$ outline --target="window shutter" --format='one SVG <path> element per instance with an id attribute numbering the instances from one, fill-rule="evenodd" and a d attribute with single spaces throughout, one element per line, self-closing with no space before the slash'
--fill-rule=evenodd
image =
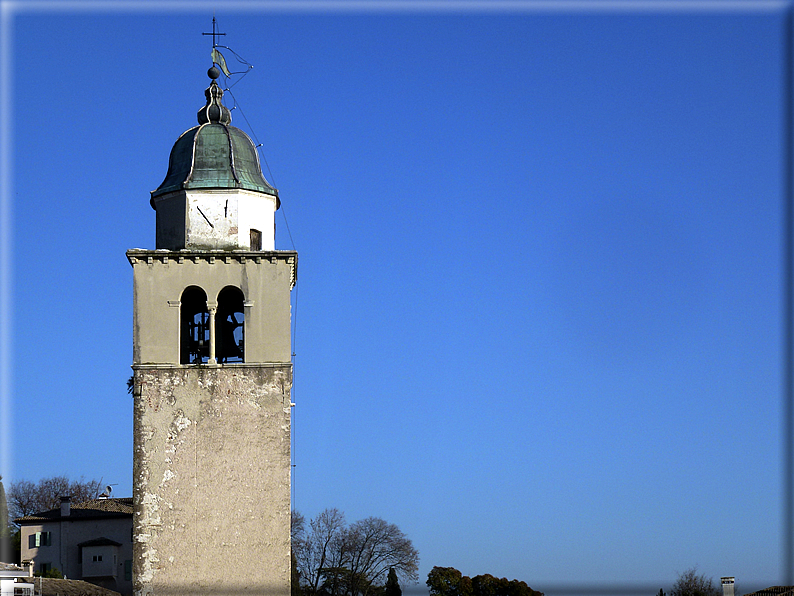
<path id="1" fill-rule="evenodd" d="M 262 251 L 262 234 L 260 230 L 250 229 L 250 251 Z"/>

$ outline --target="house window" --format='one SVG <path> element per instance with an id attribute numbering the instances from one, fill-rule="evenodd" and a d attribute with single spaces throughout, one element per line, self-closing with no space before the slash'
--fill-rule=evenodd
<path id="1" fill-rule="evenodd" d="M 93 562 L 102 562 L 102 555 L 93 555 Z"/>
<path id="2" fill-rule="evenodd" d="M 51 546 L 51 532 L 37 532 L 30 535 L 29 538 L 29 548 L 35 548 L 43 546 Z"/>
<path id="3" fill-rule="evenodd" d="M 52 565 L 51 561 L 46 563 L 41 563 L 39 569 L 41 574 L 44 574 L 48 572 L 52 569 Z"/>
<path id="4" fill-rule="evenodd" d="M 127 581 L 131 581 L 132 579 L 132 560 L 125 560 L 124 563 L 124 580 Z"/>
<path id="5" fill-rule="evenodd" d="M 262 235 L 261 231 L 254 229 L 250 229 L 250 251 L 262 251 Z"/>
<path id="6" fill-rule="evenodd" d="M 203 289 L 196 286 L 190 286 L 184 290 L 180 301 L 181 313 L 181 337 L 180 364 L 196 364 L 207 363 L 209 356 L 209 343 L 210 339 L 209 318 L 206 294 Z"/>
<path id="7" fill-rule="evenodd" d="M 223 363 L 234 362 L 244 362 L 244 297 L 242 291 L 232 286 L 227 286 L 220 293 L 218 297 L 218 306 L 216 314 L 216 356 L 219 362 Z"/>

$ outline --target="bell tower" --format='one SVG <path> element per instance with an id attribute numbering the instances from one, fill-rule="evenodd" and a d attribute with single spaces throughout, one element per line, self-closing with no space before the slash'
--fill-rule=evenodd
<path id="1" fill-rule="evenodd" d="M 263 178 L 256 149 L 247 134 L 232 125 L 230 112 L 222 103 L 223 92 L 216 81 L 221 72 L 213 65 L 204 107 L 198 111 L 198 124 L 181 135 L 172 148 L 166 178 L 152 194 L 150 203 L 156 212 L 156 250 L 127 250 L 134 277 L 134 470 L 133 582 L 136 595 L 263 594 L 281 596 L 290 595 L 290 419 L 292 371 L 290 329 L 290 293 L 296 281 L 297 252 L 275 250 L 275 211 L 280 207 L 278 192 Z"/>

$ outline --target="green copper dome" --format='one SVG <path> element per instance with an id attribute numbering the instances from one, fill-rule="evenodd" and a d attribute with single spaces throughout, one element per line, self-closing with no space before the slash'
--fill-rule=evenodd
<path id="1" fill-rule="evenodd" d="M 167 175 L 159 187 L 151 193 L 151 203 L 154 208 L 154 199 L 171 192 L 187 189 L 245 189 L 275 196 L 278 209 L 279 204 L 278 193 L 264 178 L 255 146 L 246 133 L 230 125 L 231 113 L 221 102 L 223 92 L 213 79 L 210 86 L 205 91 L 207 103 L 198 113 L 199 126 L 190 129 L 181 135 L 172 148 Z"/>

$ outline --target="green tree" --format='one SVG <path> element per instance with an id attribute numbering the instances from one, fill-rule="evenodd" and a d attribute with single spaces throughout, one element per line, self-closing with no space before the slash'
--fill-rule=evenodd
<path id="1" fill-rule="evenodd" d="M 471 581 L 473 593 L 474 596 L 503 596 L 503 589 L 502 582 L 497 578 L 489 574 L 474 576 Z"/>
<path id="2" fill-rule="evenodd" d="M 669 596 L 721 596 L 722 592 L 714 583 L 712 579 L 705 576 L 705 574 L 697 574 L 697 567 L 693 567 L 680 574 L 671 591 Z"/>
<path id="3" fill-rule="evenodd" d="M 450 567 L 442 567 L 434 566 L 429 573 L 426 583 L 430 590 L 431 596 L 473 596 L 471 579 L 463 575 L 457 569 Z"/>
<path id="4" fill-rule="evenodd" d="M 463 575 L 457 569 L 449 567 L 434 567 L 428 575 L 427 585 L 430 589 L 431 596 L 543 596 L 543 593 L 531 589 L 525 582 L 517 580 L 508 580 L 504 578 L 497 578 L 489 574 L 478 575 L 472 578 Z"/>
<path id="5" fill-rule="evenodd" d="M 505 578 L 497 578 L 489 574 L 474 576 L 471 580 L 473 596 L 542 596 L 542 593 L 531 589 L 525 582 L 517 580 L 508 580 Z"/>
<path id="6" fill-rule="evenodd" d="M 385 596 L 402 596 L 402 591 L 398 580 L 397 575 L 393 567 L 389 569 L 387 580 L 385 586 Z"/>
<path id="7" fill-rule="evenodd" d="M 4 487 L 2 480 L 2 476 L 0 476 L 0 536 L 4 537 L 9 535 L 9 524 L 8 505 Z"/>
<path id="8" fill-rule="evenodd" d="M 8 507 L 4 486 L 2 480 L 2 476 L 0 476 L 0 561 L 8 563 L 11 563 L 13 557 L 11 541 L 11 533 L 9 524 Z"/>
<path id="9" fill-rule="evenodd" d="M 34 573 L 34 577 L 38 577 L 59 579 L 63 579 L 63 574 L 56 568 L 51 568 L 46 571 Z"/>

